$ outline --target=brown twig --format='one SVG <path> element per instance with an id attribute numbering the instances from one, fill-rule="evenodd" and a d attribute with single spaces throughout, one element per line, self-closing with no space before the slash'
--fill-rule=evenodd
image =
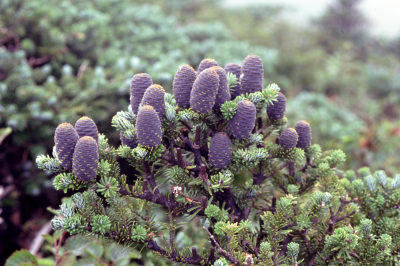
<path id="1" fill-rule="evenodd" d="M 208 233 L 211 240 L 214 245 L 216 246 L 219 253 L 235 265 L 239 263 L 239 261 L 226 251 L 223 249 L 221 247 L 217 241 L 216 241 L 214 236 L 211 234 L 207 228 L 203 226 L 203 229 L 205 229 L 207 233 Z"/>

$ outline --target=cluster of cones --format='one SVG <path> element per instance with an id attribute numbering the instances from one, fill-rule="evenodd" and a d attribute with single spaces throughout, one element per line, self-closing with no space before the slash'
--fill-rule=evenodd
<path id="1" fill-rule="evenodd" d="M 97 127 L 92 119 L 86 116 L 84 116 L 75 122 L 75 127 L 68 123 L 61 123 L 56 129 L 54 138 L 56 154 L 61 166 L 69 170 L 73 170 L 74 175 L 79 179 L 83 181 L 91 181 L 96 177 L 99 160 L 98 133 Z"/>

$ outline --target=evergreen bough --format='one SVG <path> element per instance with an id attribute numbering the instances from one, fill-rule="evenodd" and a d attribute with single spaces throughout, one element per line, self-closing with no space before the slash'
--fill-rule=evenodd
<path id="1" fill-rule="evenodd" d="M 347 157 L 341 150 L 322 151 L 319 145 L 311 143 L 311 127 L 304 120 L 294 128 L 284 129 L 287 122 L 285 115 L 286 101 L 278 86 L 273 84 L 252 93 L 240 94 L 232 101 L 227 100 L 220 109 L 213 109 L 218 91 L 218 76 L 213 69 L 205 69 L 198 77 L 192 88 L 191 100 L 207 99 L 207 108 L 191 103 L 191 108 L 177 104 L 172 95 L 165 94 L 165 113 L 161 120 L 153 107 L 144 102 L 136 117 L 133 110 L 117 112 L 112 123 L 120 131 L 124 132 L 122 136 L 139 145 L 135 147 L 126 141 L 117 149 L 110 146 L 104 135 L 99 134 L 98 143 L 90 136 L 84 136 L 79 139 L 73 152 L 73 170 L 62 164 L 58 151 L 56 158 L 42 155 L 36 159 L 39 168 L 58 173 L 54 181 L 55 189 L 71 190 L 82 189 L 71 197 L 74 205 L 62 205 L 58 215 L 52 221 L 53 230 L 65 230 L 72 234 L 81 234 L 119 243 L 129 247 L 139 244 L 154 252 L 156 256 L 179 263 L 198 265 L 399 265 L 400 235 L 399 215 L 400 203 L 400 174 L 390 178 L 383 170 L 372 173 L 368 167 L 360 168 L 357 174 L 351 170 L 344 172 L 339 169 Z M 207 242 L 188 247 L 178 244 L 176 234 L 181 226 L 197 226 L 204 228 L 195 232 Z M 128 178 L 120 173 L 117 156 L 125 158 L 138 174 Z M 152 205 L 158 205 L 167 212 L 168 222 L 158 219 L 151 211 Z M 94 156 L 89 166 L 86 153 Z M 190 222 L 196 217 L 200 218 L 194 223 Z M 160 235 L 167 230 L 167 236 Z"/>

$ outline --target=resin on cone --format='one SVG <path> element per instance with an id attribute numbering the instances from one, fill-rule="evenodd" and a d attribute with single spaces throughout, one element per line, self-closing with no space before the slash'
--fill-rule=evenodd
<path id="1" fill-rule="evenodd" d="M 311 128 L 308 122 L 304 120 L 300 120 L 302 121 L 297 122 L 294 128 L 299 136 L 297 144 L 297 147 L 301 148 L 305 148 L 311 145 L 312 134 L 311 129 Z"/>
<path id="2" fill-rule="evenodd" d="M 254 55 L 249 55 L 244 59 L 242 67 L 242 76 L 240 81 L 241 83 L 241 93 L 253 93 L 257 91 L 261 91 L 263 88 L 263 80 L 264 72 L 262 59 L 258 56 Z"/>
<path id="3" fill-rule="evenodd" d="M 225 70 L 221 67 L 218 66 L 210 68 L 213 70 L 218 74 L 219 78 L 219 84 L 218 91 L 213 109 L 218 111 L 221 107 L 221 105 L 227 101 L 230 101 L 230 92 L 228 87 L 228 83 L 227 76 Z"/>
<path id="4" fill-rule="evenodd" d="M 181 65 L 175 75 L 173 82 L 173 93 L 177 104 L 180 108 L 184 108 L 186 109 L 190 107 L 190 96 L 193 85 L 196 79 L 197 75 L 196 71 L 190 66 L 188 65 L 183 65 L 182 67 Z"/>
<path id="5" fill-rule="evenodd" d="M 130 86 L 130 103 L 132 110 L 133 113 L 136 114 L 138 113 L 138 109 L 141 102 L 144 94 L 147 88 L 153 84 L 153 82 L 149 74 L 145 73 L 141 73 L 133 76 L 132 79 Z"/>
<path id="6" fill-rule="evenodd" d="M 256 115 L 256 108 L 254 104 L 250 101 L 246 99 L 239 102 L 237 108 L 236 114 L 233 117 L 229 122 L 229 126 L 228 127 L 231 134 L 237 139 L 244 139 L 249 137 L 255 125 Z"/>
<path id="7" fill-rule="evenodd" d="M 158 85 L 159 84 L 155 84 L 148 87 L 145 92 L 142 101 L 141 106 L 148 105 L 152 106 L 154 108 L 158 115 L 161 121 L 163 120 L 165 113 L 165 91 L 162 86 Z"/>
<path id="8" fill-rule="evenodd" d="M 199 65 L 197 73 L 199 74 L 206 69 L 216 66 L 218 66 L 218 64 L 214 59 L 206 58 L 202 60 Z"/>
<path id="9" fill-rule="evenodd" d="M 237 79 L 237 84 L 235 87 L 229 88 L 232 90 L 231 97 L 232 100 L 236 98 L 238 96 L 242 94 L 240 83 L 240 77 L 242 73 L 241 66 L 238 64 L 233 63 L 229 63 L 225 66 L 225 70 L 226 74 L 231 73 L 235 75 Z"/>
<path id="10" fill-rule="evenodd" d="M 226 167 L 230 164 L 231 158 L 231 142 L 229 137 L 225 132 L 221 132 L 216 134 L 215 134 L 211 141 L 209 151 L 209 160 L 210 164 L 216 168 L 221 169 L 225 168 Z"/>
<path id="11" fill-rule="evenodd" d="M 273 120 L 279 120 L 283 118 L 285 114 L 286 110 L 286 99 L 284 95 L 280 92 L 278 92 L 277 101 L 273 101 L 273 104 L 268 105 L 267 110 L 268 117 Z"/>
<path id="12" fill-rule="evenodd" d="M 86 182 L 91 181 L 96 178 L 97 170 L 99 162 L 99 158 L 98 147 L 96 140 L 89 136 L 85 136 L 80 138 L 77 143 L 75 147 L 73 158 L 73 172 L 76 178 Z"/>
<path id="13" fill-rule="evenodd" d="M 96 140 L 96 143 L 98 143 L 98 129 L 94 121 L 90 118 L 86 116 L 84 116 L 75 122 L 75 129 L 79 136 L 79 138 L 81 138 L 85 136 L 89 136 Z"/>
<path id="14" fill-rule="evenodd" d="M 190 101 L 190 107 L 198 113 L 203 114 L 207 113 L 212 110 L 215 103 L 217 92 L 218 94 L 219 80 L 219 76 L 213 69 L 209 68 L 199 74 L 196 79 L 191 92 Z"/>
<path id="15" fill-rule="evenodd" d="M 57 157 L 59 161 L 61 166 L 69 170 L 73 169 L 72 168 L 72 163 L 74 150 L 79 137 L 76 131 L 72 125 L 68 123 L 61 123 L 56 129 L 54 138 L 55 142 L 55 146 Z"/>
<path id="16" fill-rule="evenodd" d="M 288 128 L 284 130 L 280 136 L 280 141 L 279 139 L 280 146 L 282 146 L 286 150 L 295 148 L 297 144 L 299 136 L 294 128 Z"/>
<path id="17" fill-rule="evenodd" d="M 157 113 L 152 106 L 148 105 L 144 105 L 146 106 L 141 107 L 137 116 L 136 124 L 136 128 L 138 140 L 139 144 L 149 147 L 156 147 L 161 143 L 162 139 L 162 132 L 161 123 L 159 117 Z"/>

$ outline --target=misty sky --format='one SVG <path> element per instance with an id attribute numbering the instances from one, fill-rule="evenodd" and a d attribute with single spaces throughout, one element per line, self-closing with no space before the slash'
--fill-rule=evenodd
<path id="1" fill-rule="evenodd" d="M 400 36 L 400 0 L 363 0 L 360 5 L 361 9 L 367 17 L 371 24 L 371 29 L 374 35 L 385 37 L 393 37 Z M 286 13 L 286 17 L 296 23 L 300 23 L 307 24 L 311 18 L 319 17 L 328 5 L 335 0 L 224 0 L 223 3 L 230 6 L 235 7 L 252 4 L 259 4 L 284 5 L 290 8 Z"/>

